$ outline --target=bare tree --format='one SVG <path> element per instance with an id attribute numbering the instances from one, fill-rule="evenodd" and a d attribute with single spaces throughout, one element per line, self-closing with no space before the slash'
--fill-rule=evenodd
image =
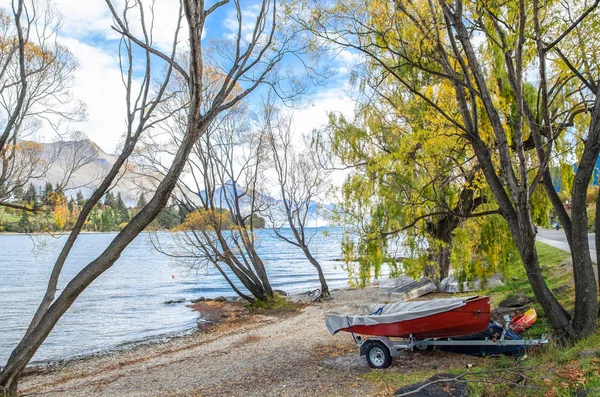
<path id="1" fill-rule="evenodd" d="M 331 171 L 321 167 L 313 148 L 304 140 L 304 150 L 299 150 L 293 139 L 292 132 L 293 118 L 285 116 L 269 102 L 264 106 L 263 117 L 263 126 L 270 144 L 273 164 L 277 175 L 277 184 L 281 198 L 269 207 L 268 216 L 269 223 L 277 238 L 300 249 L 311 264 L 317 271 L 321 288 L 321 297 L 329 297 L 329 289 L 321 265 L 311 252 L 310 245 L 312 239 L 318 231 L 309 231 L 310 223 L 317 221 L 318 199 L 322 198 L 328 186 L 328 181 Z M 289 227 L 291 235 L 281 229 Z"/>
<path id="2" fill-rule="evenodd" d="M 84 115 L 84 107 L 73 99 L 70 90 L 73 83 L 73 72 L 77 66 L 77 62 L 68 50 L 57 42 L 57 33 L 61 23 L 61 17 L 52 4 L 35 0 L 16 0 L 11 3 L 11 11 L 4 10 L 0 11 L 0 38 L 2 45 L 0 52 L 0 206 L 26 209 L 9 201 L 15 191 L 21 189 L 32 180 L 43 178 L 60 153 L 58 145 L 52 153 L 44 153 L 43 146 L 30 140 L 43 127 L 55 131 L 61 137 L 61 126 L 65 121 L 69 122 L 81 120 Z"/>
<path id="3" fill-rule="evenodd" d="M 204 42 L 202 37 L 207 19 L 218 9 L 228 4 L 228 1 L 220 1 L 205 9 L 202 0 L 182 0 L 170 53 L 165 53 L 154 46 L 152 32 L 153 8 L 149 7 L 150 15 L 141 1 L 126 2 L 123 12 L 118 13 L 111 1 L 106 0 L 114 19 L 114 29 L 122 36 L 120 56 L 125 78 L 127 118 L 124 146 L 115 164 L 83 208 L 54 266 L 45 295 L 25 335 L 13 351 L 0 375 L 0 389 L 7 395 L 16 395 L 20 377 L 25 367 L 58 321 L 83 291 L 98 277 L 111 267 L 134 238 L 145 229 L 166 205 L 187 163 L 188 159 L 198 140 L 207 130 L 220 113 L 233 107 L 263 82 L 283 55 L 281 48 L 277 51 L 273 49 L 276 23 L 276 4 L 266 0 L 260 3 L 257 17 L 249 23 L 253 26 L 249 41 L 242 37 L 242 27 L 249 24 L 244 20 L 239 1 L 233 2 L 239 28 L 228 53 L 224 50 L 221 57 L 222 75 L 217 93 L 210 104 L 203 103 Z M 57 282 L 63 266 L 91 210 L 108 189 L 134 149 L 141 134 L 164 120 L 166 116 L 159 116 L 156 110 L 158 105 L 165 100 L 166 87 L 173 73 L 178 74 L 185 80 L 189 101 L 181 105 L 189 107 L 186 128 L 168 171 L 157 187 L 151 199 L 123 229 L 100 255 L 94 259 L 69 281 L 56 298 Z M 180 29 L 184 20 L 187 24 L 189 40 L 189 65 L 183 65 L 177 62 L 176 57 Z M 134 92 L 134 46 L 141 48 L 143 54 L 144 72 L 141 85 L 138 91 Z M 158 87 L 152 95 L 153 67 L 157 63 L 168 65 L 164 78 L 157 82 Z M 129 19 L 133 11 L 138 11 L 141 39 L 133 34 Z M 242 81 L 246 82 L 243 88 L 238 85 Z"/>
<path id="4" fill-rule="evenodd" d="M 181 260 L 196 271 L 211 266 L 218 270 L 237 295 L 252 303 L 255 299 L 266 301 L 274 297 L 265 266 L 257 251 L 258 240 L 255 233 L 256 229 L 264 227 L 264 221 L 258 216 L 268 204 L 263 198 L 259 184 L 266 159 L 267 142 L 262 131 L 253 130 L 245 104 L 240 104 L 218 117 L 208 131 L 196 144 L 189 159 L 186 176 L 180 179 L 177 197 L 179 203 L 189 211 L 185 221 L 171 237 L 175 240 L 177 248 L 175 252 L 166 252 L 157 239 L 155 245 L 159 251 Z M 250 294 L 237 287 L 236 278 Z"/>

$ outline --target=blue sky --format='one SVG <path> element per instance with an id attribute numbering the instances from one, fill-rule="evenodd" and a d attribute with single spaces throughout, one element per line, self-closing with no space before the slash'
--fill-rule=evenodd
<path id="1" fill-rule="evenodd" d="M 83 131 L 93 141 L 100 145 L 106 152 L 113 152 L 123 132 L 125 115 L 124 98 L 124 90 L 121 79 L 118 56 L 118 34 L 111 29 L 112 18 L 104 0 L 55 0 L 56 7 L 62 15 L 64 20 L 59 36 L 60 42 L 69 48 L 80 64 L 75 76 L 74 96 L 86 103 L 88 116 L 86 121 L 69 126 L 70 129 Z M 345 94 L 347 74 L 358 57 L 344 50 L 340 55 L 330 61 L 330 65 L 339 72 L 326 85 L 314 88 L 314 93 L 306 99 L 309 105 L 295 111 L 295 126 L 298 133 L 307 132 L 327 122 L 327 112 L 338 111 L 350 115 L 355 105 Z M 154 37 L 157 48 L 166 50 L 170 47 L 177 18 L 179 2 L 174 0 L 155 0 L 155 24 Z M 205 37 L 230 37 L 235 22 L 232 3 L 212 15 L 207 21 Z M 252 16 L 256 11 L 256 2 L 252 1 L 242 0 L 243 14 L 250 23 Z M 121 11 L 124 0 L 114 0 L 115 8 Z M 10 0 L 0 0 L 0 6 L 6 8 L 10 6 Z M 181 41 L 187 38 L 186 29 L 182 29 Z M 252 96 L 251 101 L 257 102 L 260 98 L 260 94 Z M 149 0 L 143 4 L 152 4 Z"/>

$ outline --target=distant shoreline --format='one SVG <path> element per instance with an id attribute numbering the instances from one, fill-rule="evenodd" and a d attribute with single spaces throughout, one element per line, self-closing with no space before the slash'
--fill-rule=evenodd
<path id="1" fill-rule="evenodd" d="M 62 232 L 58 232 L 54 233 L 46 232 L 26 233 L 10 232 L 0 232 L 0 236 L 5 235 L 20 235 L 27 236 L 31 235 L 32 236 L 49 235 L 56 236 L 65 235 L 69 235 L 71 231 L 66 231 Z M 93 231 L 81 231 L 80 234 L 117 234 L 121 231 L 109 231 L 105 232 Z M 144 231 L 140 233 L 151 233 L 155 231 Z M 169 230 L 161 230 L 158 232 L 169 232 Z"/>
<path id="2" fill-rule="evenodd" d="M 55 235 L 53 236 L 62 235 L 66 235 L 70 234 L 71 230 L 66 231 L 53 233 L 47 232 L 24 233 L 14 232 L 8 232 L 0 231 L 0 236 L 5 235 L 25 235 L 23 236 L 32 235 L 36 236 L 41 235 Z M 97 231 L 81 231 L 80 234 L 117 234 L 121 231 L 103 231 L 105 232 Z M 306 229 L 335 229 L 338 227 L 324 226 L 319 226 L 315 227 L 309 227 Z M 148 231 L 146 230 L 140 233 L 167 232 L 173 232 L 167 229 L 163 229 L 159 230 Z M 264 227 L 266 228 L 258 228 L 254 230 L 271 230 L 271 228 Z M 284 230 L 288 230 L 290 228 L 285 226 Z"/>

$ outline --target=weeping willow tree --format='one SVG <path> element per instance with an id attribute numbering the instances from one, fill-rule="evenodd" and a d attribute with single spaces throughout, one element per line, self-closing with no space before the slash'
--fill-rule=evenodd
<path id="1" fill-rule="evenodd" d="M 592 334 L 596 330 L 597 290 L 590 258 L 587 234 L 586 193 L 600 149 L 600 91 L 597 62 L 585 62 L 594 57 L 598 37 L 598 3 L 545 1 L 497 3 L 452 1 L 348 1 L 316 2 L 306 0 L 294 13 L 301 24 L 322 40 L 356 51 L 374 68 L 383 71 L 377 84 L 388 84 L 392 81 L 399 93 L 398 98 L 414 98 L 428 114 L 434 115 L 446 126 L 430 132 L 441 138 L 451 129 L 455 137 L 472 151 L 499 213 L 507 225 L 533 291 L 556 334 L 574 340 Z M 565 230 L 572 251 L 576 299 L 574 316 L 570 315 L 548 289 L 538 261 L 532 218 L 532 198 L 539 185 L 543 187 Z M 554 164 L 557 140 L 563 135 L 567 136 L 581 124 L 580 156 L 575 149 L 577 171 L 573 178 L 571 215 L 565 210 L 552 182 L 550 171 Z M 387 96 L 385 100 L 395 101 L 396 97 Z"/>
<path id="2" fill-rule="evenodd" d="M 386 102 L 380 102 L 375 106 L 374 97 L 370 98 L 370 106 L 364 107 L 352 123 L 341 116 L 331 116 L 329 133 L 331 148 L 345 166 L 352 170 L 343 184 L 341 198 L 335 216 L 337 222 L 347 227 L 347 234 L 343 241 L 343 251 L 347 263 L 357 263 L 347 268 L 360 285 L 364 285 L 374 275 L 378 275 L 384 262 L 391 266 L 392 274 L 404 273 L 414 277 L 425 275 L 439 281 L 449 275 L 452 266 L 456 275 L 465 280 L 471 280 L 477 277 L 484 279 L 499 271 L 509 275 L 513 266 L 518 263 L 510 233 L 495 233 L 496 228 L 506 230 L 505 222 L 497 216 L 498 212 L 477 162 L 468 146 L 458 139 L 450 126 L 424 109 L 416 98 L 394 96 L 393 86 L 385 87 L 381 85 L 372 88 L 380 98 L 386 98 Z M 444 94 L 444 87 L 438 87 L 440 96 Z M 402 266 L 398 266 L 400 255 Z"/>

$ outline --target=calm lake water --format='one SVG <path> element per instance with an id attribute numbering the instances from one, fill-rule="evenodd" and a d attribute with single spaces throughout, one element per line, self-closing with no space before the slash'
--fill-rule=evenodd
<path id="1" fill-rule="evenodd" d="M 113 267 L 95 281 L 79 298 L 59 322 L 34 357 L 33 362 L 51 361 L 125 346 L 129 343 L 160 338 L 189 332 L 195 329 L 199 315 L 186 307 L 186 303 L 168 304 L 163 302 L 183 298 L 188 301 L 200 297 L 234 296 L 233 292 L 216 270 L 208 269 L 199 273 L 191 271 L 153 249 L 149 234 L 143 234 L 133 241 Z M 22 336 L 43 295 L 52 266 L 66 237 L 31 237 L 23 235 L 0 235 L 0 365 L 5 364 L 10 353 Z M 273 288 L 293 292 L 300 292 L 319 287 L 317 273 L 297 248 L 278 240 L 266 229 L 256 233 L 260 242 L 258 251 L 266 264 Z M 347 273 L 338 262 L 331 260 L 341 256 L 340 247 L 341 229 L 319 229 L 314 231 L 312 249 L 322 265 L 331 289 L 348 286 Z M 86 234 L 79 238 L 64 268 L 59 288 L 63 287 L 81 268 L 103 251 L 116 233 Z M 161 243 L 169 245 L 171 239 L 168 233 L 159 234 Z M 329 236 L 323 235 L 322 230 L 327 230 Z"/>

